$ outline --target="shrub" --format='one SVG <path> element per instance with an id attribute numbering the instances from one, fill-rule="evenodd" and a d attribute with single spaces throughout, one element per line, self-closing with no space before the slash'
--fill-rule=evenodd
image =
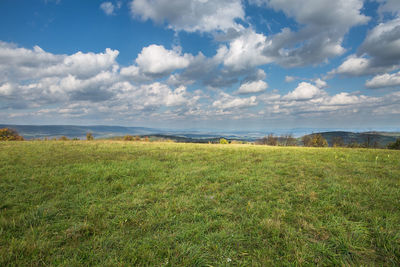
<path id="1" fill-rule="evenodd" d="M 302 140 L 303 146 L 308 147 L 312 146 L 312 137 L 310 135 L 306 135 L 302 137 Z"/>
<path id="2" fill-rule="evenodd" d="M 149 137 L 146 136 L 144 139 L 145 142 L 149 142 Z"/>
<path id="3" fill-rule="evenodd" d="M 328 145 L 328 143 L 326 139 L 320 134 L 314 134 L 310 135 L 303 136 L 302 140 L 304 145 L 304 146 L 311 147 L 327 147 Z"/>
<path id="4" fill-rule="evenodd" d="M 229 144 L 229 143 L 226 139 L 222 138 L 220 140 L 220 144 Z"/>
<path id="5" fill-rule="evenodd" d="M 94 140 L 93 134 L 89 132 L 86 134 L 86 140 L 91 141 L 89 140 Z"/>
<path id="6" fill-rule="evenodd" d="M 63 141 L 65 141 L 70 140 L 65 136 L 61 136 L 58 140 Z"/>
<path id="7" fill-rule="evenodd" d="M 134 137 L 130 135 L 125 135 L 123 138 L 124 141 L 133 141 L 134 139 Z"/>
<path id="8" fill-rule="evenodd" d="M 2 128 L 4 129 L 0 129 L 0 140 L 3 141 L 23 141 L 24 139 L 23 137 L 18 134 L 18 132 L 12 129 L 8 128 Z"/>
<path id="9" fill-rule="evenodd" d="M 140 141 L 140 139 L 141 141 L 140 136 L 135 136 L 135 141 Z"/>
<path id="10" fill-rule="evenodd" d="M 397 138 L 395 142 L 388 144 L 388 149 L 395 149 L 400 150 L 400 138 Z"/>
<path id="11" fill-rule="evenodd" d="M 312 146 L 315 147 L 327 147 L 328 145 L 328 143 L 326 139 L 320 134 L 315 134 L 314 136 L 313 134 L 312 142 Z"/>

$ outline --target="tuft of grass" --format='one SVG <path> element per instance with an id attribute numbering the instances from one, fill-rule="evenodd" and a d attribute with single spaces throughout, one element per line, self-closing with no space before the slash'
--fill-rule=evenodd
<path id="1" fill-rule="evenodd" d="M 400 151 L 364 149 L 279 147 L 243 145 L 220 145 L 103 141 L 36 142 L 0 142 L 0 266 L 60 265 L 65 266 L 88 265 L 155 265 L 159 266 L 228 265 L 400 265 Z"/>

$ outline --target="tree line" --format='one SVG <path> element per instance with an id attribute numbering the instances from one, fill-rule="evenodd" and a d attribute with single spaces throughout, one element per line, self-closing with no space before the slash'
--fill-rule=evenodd
<path id="1" fill-rule="evenodd" d="M 326 139 L 320 134 L 316 134 L 306 135 L 301 138 L 300 141 L 291 134 L 276 136 L 273 134 L 269 134 L 256 141 L 254 144 L 274 146 L 293 146 L 302 145 L 305 147 L 328 147 L 329 145 Z M 379 148 L 379 142 L 373 139 L 371 135 L 366 135 L 366 139 L 364 143 L 350 142 L 349 144 L 345 144 L 342 137 L 336 136 L 332 138 L 332 147 L 368 148 Z M 0 141 L 24 141 L 23 137 L 19 135 L 17 131 L 9 128 L 0 129 Z M 141 138 L 140 136 L 125 135 L 125 136 L 118 140 L 129 141 L 149 141 L 148 137 Z M 400 150 L 400 138 L 397 138 L 396 141 L 387 145 L 387 149 L 396 149 Z M 235 140 L 231 141 L 221 138 L 218 143 L 222 144 L 237 143 L 237 144 L 248 143 L 244 141 L 239 141 Z M 62 137 L 50 139 L 54 140 L 66 141 L 70 140 L 80 140 L 77 138 L 70 139 L 65 136 L 60 136 Z M 88 132 L 86 135 L 86 140 L 90 141 L 95 139 L 92 133 Z M 45 137 L 44 141 L 49 140 Z"/>

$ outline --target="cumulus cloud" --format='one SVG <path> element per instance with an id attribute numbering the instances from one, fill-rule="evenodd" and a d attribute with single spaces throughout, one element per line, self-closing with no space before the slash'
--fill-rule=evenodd
<path id="1" fill-rule="evenodd" d="M 237 91 L 238 94 L 242 94 L 259 93 L 264 91 L 268 88 L 268 84 L 265 81 L 259 80 L 260 81 L 247 82 L 242 84 Z"/>
<path id="2" fill-rule="evenodd" d="M 230 68 L 235 71 L 238 71 L 251 68 L 268 63 L 273 62 L 272 58 L 267 57 L 263 53 L 267 46 L 268 45 L 266 37 L 262 34 L 255 33 L 253 30 L 247 30 L 237 38 L 231 41 L 228 46 L 222 46 L 219 48 L 215 57 L 221 61 L 226 67 Z"/>
<path id="3" fill-rule="evenodd" d="M 186 54 L 182 55 L 178 46 L 175 50 L 166 50 L 163 46 L 159 45 L 151 45 L 147 47 L 144 47 L 141 52 L 137 57 L 136 62 L 139 68 L 146 74 L 153 75 L 167 74 L 177 69 L 186 68 L 189 64 L 193 56 Z M 132 72 L 135 69 L 131 69 Z"/>
<path id="4" fill-rule="evenodd" d="M 206 57 L 201 53 L 200 53 L 191 59 L 190 64 L 182 72 L 171 75 L 168 80 L 169 83 L 174 85 L 181 84 L 192 84 L 196 82 L 203 85 L 208 88 L 218 89 L 231 86 L 239 82 L 243 76 L 242 83 L 265 79 L 266 75 L 263 70 L 252 68 L 226 68 L 223 64 L 223 58 L 218 55 L 210 58 Z"/>
<path id="5" fill-rule="evenodd" d="M 287 16 L 296 20 L 300 26 L 299 31 L 294 31 L 288 28 L 284 28 L 278 33 L 268 38 L 268 44 L 264 50 L 264 55 L 283 66 L 290 67 L 301 66 L 313 64 L 319 64 L 328 60 L 329 58 L 338 56 L 343 54 L 346 50 L 342 46 L 343 37 L 348 32 L 351 27 L 364 24 L 368 22 L 369 18 L 361 13 L 363 2 L 362 0 L 340 0 L 336 1 L 324 0 L 254 0 L 249 3 L 272 8 L 277 11 L 283 11 Z"/>
<path id="6" fill-rule="evenodd" d="M 212 103 L 212 106 L 218 109 L 224 110 L 235 109 L 240 109 L 255 106 L 258 104 L 256 100 L 256 96 L 252 96 L 247 98 L 234 97 L 228 94 L 224 93 L 220 93 L 220 99 L 217 100 Z"/>
<path id="7" fill-rule="evenodd" d="M 380 23 L 369 32 L 366 38 L 361 46 L 359 50 L 361 54 L 368 54 L 372 59 L 374 65 L 379 66 L 392 66 L 400 63 L 400 18 L 397 18 L 390 21 L 384 23 Z"/>
<path id="8" fill-rule="evenodd" d="M 153 46 L 145 47 L 137 59 L 137 65 L 120 68 L 116 60 L 118 54 L 117 50 L 106 49 L 105 53 L 84 53 L 80 52 L 70 55 L 57 55 L 46 52 L 37 46 L 32 49 L 20 48 L 12 44 L 0 43 L 0 94 L 3 99 L 7 98 L 7 103 L 0 108 L 32 108 L 63 103 L 86 103 L 86 105 L 93 106 L 89 103 L 105 103 L 109 105 L 131 107 L 134 103 L 136 111 L 138 107 L 156 109 L 163 106 L 170 108 L 181 107 L 197 98 L 186 92 L 186 87 L 178 85 L 172 89 L 166 84 L 154 82 L 155 78 L 149 78 L 144 74 L 156 75 L 170 72 L 177 68 L 183 68 L 188 65 L 191 56 L 182 54 L 177 50 L 167 50 L 161 46 Z M 68 107 L 63 114 L 67 112 L 71 114 Z M 149 81 L 154 81 L 149 84 L 142 84 Z"/>
<path id="9" fill-rule="evenodd" d="M 100 7 L 104 12 L 107 15 L 114 15 L 114 9 L 115 9 L 114 5 L 110 2 L 105 2 L 101 3 Z"/>
<path id="10" fill-rule="evenodd" d="M 357 55 L 351 55 L 336 69 L 330 72 L 334 74 L 340 74 L 356 76 L 380 73 L 391 71 L 400 67 L 400 18 L 395 18 L 395 19 L 379 24 L 369 31 L 364 41 L 360 47 Z"/>
<path id="11" fill-rule="evenodd" d="M 298 84 L 298 85 L 295 89 L 284 96 L 284 99 L 291 100 L 308 100 L 313 98 L 321 94 L 322 93 L 320 89 L 316 86 L 306 82 L 302 82 Z"/>
<path id="12" fill-rule="evenodd" d="M 331 97 L 328 97 L 323 101 L 325 105 L 352 105 L 360 103 L 364 102 L 363 101 L 368 99 L 368 97 L 361 95 L 362 96 L 350 95 L 349 93 L 345 92 L 341 92 L 341 93 L 335 95 Z"/>
<path id="13" fill-rule="evenodd" d="M 241 28 L 235 21 L 237 19 L 244 19 L 244 9 L 240 0 L 209 0 L 205 1 L 201 0 L 133 0 L 130 5 L 132 15 L 143 20 L 151 20 L 157 23 L 166 23 L 168 27 L 176 31 L 198 32 L 222 31 L 226 31 L 232 28 Z"/>
<path id="14" fill-rule="evenodd" d="M 320 116 L 326 120 L 331 113 L 336 118 L 342 118 L 339 120 L 347 120 L 351 114 L 351 116 L 365 112 L 370 115 L 378 107 L 390 105 L 400 100 L 398 96 L 391 95 L 392 99 L 388 96 L 382 97 L 373 97 L 357 94 L 353 94 L 346 92 L 342 92 L 334 95 L 330 95 L 326 92 L 322 91 L 317 93 L 318 88 L 314 88 L 310 93 L 309 87 L 301 92 L 305 94 L 301 101 L 296 97 L 289 97 L 286 95 L 282 96 L 278 94 L 272 94 L 258 97 L 265 105 L 265 110 L 261 113 L 265 116 L 280 118 L 284 115 L 286 119 L 293 118 L 299 119 L 304 118 L 308 120 L 311 118 L 317 118 Z"/>
<path id="15" fill-rule="evenodd" d="M 189 102 L 187 96 L 186 87 L 182 86 L 177 88 L 173 90 L 167 85 L 159 82 L 143 85 L 137 87 L 127 83 L 119 85 L 124 89 L 116 96 L 120 99 L 124 99 L 134 105 L 136 110 L 146 110 L 157 109 L 162 106 L 171 107 L 182 105 Z"/>
<path id="16" fill-rule="evenodd" d="M 319 88 L 323 88 L 327 87 L 327 82 L 323 80 L 322 80 L 319 78 L 318 78 L 314 80 L 315 85 Z"/>
<path id="17" fill-rule="evenodd" d="M 90 77 L 104 70 L 111 70 L 118 67 L 116 60 L 119 50 L 106 49 L 104 53 L 84 53 L 80 52 L 70 55 L 57 55 L 46 52 L 37 45 L 32 49 L 21 48 L 11 44 L 0 42 L 0 82 L 10 79 L 14 80 L 35 79 L 45 77 L 72 75 L 79 77 Z"/>
<path id="18" fill-rule="evenodd" d="M 354 55 L 351 55 L 335 70 L 330 73 L 337 74 L 335 73 L 340 74 L 353 75 L 353 76 L 357 75 L 361 75 L 369 72 L 372 71 L 370 67 L 370 60 L 367 58 L 362 57 L 358 57 Z"/>
<path id="19" fill-rule="evenodd" d="M 366 86 L 369 88 L 378 88 L 391 87 L 400 86 L 400 72 L 396 72 L 398 73 L 389 74 L 387 73 L 380 75 L 378 75 L 374 77 L 366 82 Z"/>

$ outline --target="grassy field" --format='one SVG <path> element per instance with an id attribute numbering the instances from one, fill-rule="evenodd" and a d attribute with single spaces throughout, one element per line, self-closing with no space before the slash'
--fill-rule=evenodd
<path id="1" fill-rule="evenodd" d="M 354 149 L 275 147 L 244 145 L 215 145 L 97 141 L 57 141 L 35 142 L 0 142 L 0 266 L 13 266 L 62 265 L 66 266 L 89 265 L 122 266 L 131 265 L 179 266 L 262 265 L 340 265 L 344 264 L 400 266 L 400 151 Z"/>

